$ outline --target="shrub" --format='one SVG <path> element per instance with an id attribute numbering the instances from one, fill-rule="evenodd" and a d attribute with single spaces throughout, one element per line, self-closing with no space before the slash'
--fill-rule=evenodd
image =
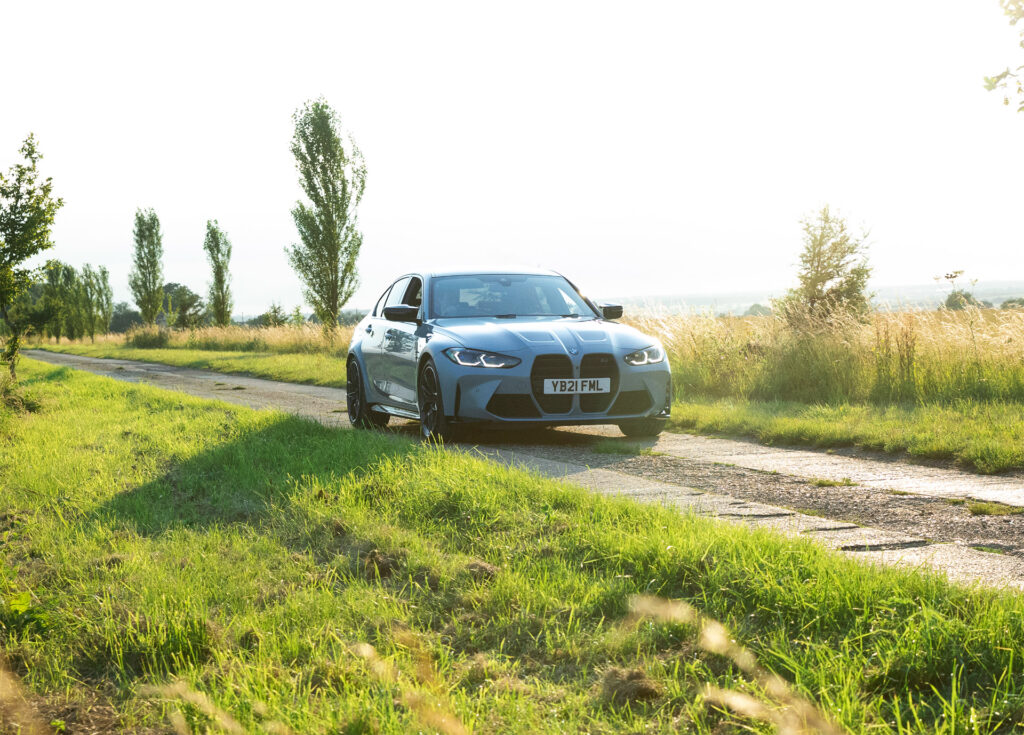
<path id="1" fill-rule="evenodd" d="M 129 330 L 126 337 L 126 345 L 138 348 L 164 348 L 169 345 L 171 338 L 170 330 L 155 326 L 147 326 Z"/>

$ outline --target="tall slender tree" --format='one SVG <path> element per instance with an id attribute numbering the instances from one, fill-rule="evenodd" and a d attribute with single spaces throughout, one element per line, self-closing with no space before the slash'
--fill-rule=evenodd
<path id="1" fill-rule="evenodd" d="M 43 296 L 50 306 L 51 320 L 47 326 L 47 330 L 51 336 L 55 337 L 58 343 L 65 331 L 71 307 L 70 303 L 75 290 L 77 276 L 74 268 L 57 260 L 49 260 L 45 267 L 46 277 Z"/>
<path id="2" fill-rule="evenodd" d="M 22 336 L 20 320 L 11 320 L 10 311 L 17 299 L 33 282 L 32 271 L 23 265 L 32 256 L 52 247 L 51 229 L 57 211 L 63 204 L 63 199 L 52 196 L 52 178 L 41 179 L 37 165 L 41 157 L 34 136 L 29 134 L 19 151 L 25 161 L 13 165 L 7 174 L 0 173 L 0 315 L 11 330 L 0 359 L 8 364 L 11 380 L 16 380 L 16 367 Z"/>
<path id="3" fill-rule="evenodd" d="M 135 215 L 133 265 L 129 278 L 129 285 L 136 303 L 146 324 L 153 325 L 159 313 L 164 300 L 162 259 L 163 255 L 162 238 L 159 220 L 153 209 L 143 210 L 138 208 Z"/>
<path id="4" fill-rule="evenodd" d="M 214 323 L 219 326 L 226 326 L 230 324 L 232 302 L 229 267 L 232 249 L 229 239 L 216 220 L 208 220 L 204 246 L 211 269 L 212 280 L 209 287 L 208 308 Z"/>
<path id="5" fill-rule="evenodd" d="M 97 274 L 96 288 L 97 302 L 97 326 L 101 333 L 106 334 L 109 330 L 113 314 L 113 292 L 110 282 L 108 269 L 104 266 L 99 266 Z"/>
<path id="6" fill-rule="evenodd" d="M 81 311 L 83 322 L 84 333 L 89 336 L 91 341 L 95 341 L 95 336 L 98 319 L 98 274 L 89 263 L 83 265 L 81 272 L 79 295 L 79 307 Z"/>
<path id="7" fill-rule="evenodd" d="M 310 203 L 298 201 L 291 211 L 301 242 L 286 249 L 291 264 L 303 283 L 305 297 L 326 329 L 337 327 L 340 310 L 353 294 L 358 283 L 356 264 L 363 237 L 358 229 L 357 208 L 365 189 L 366 169 L 362 155 L 351 136 L 344 134 L 337 113 L 321 98 L 307 103 L 293 115 L 295 127 L 291 148 L 295 158 L 301 186 Z"/>

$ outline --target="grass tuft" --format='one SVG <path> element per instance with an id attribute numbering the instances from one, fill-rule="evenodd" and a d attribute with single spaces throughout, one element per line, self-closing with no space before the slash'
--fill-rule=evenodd
<path id="1" fill-rule="evenodd" d="M 810 484 L 819 487 L 853 486 L 856 484 L 849 477 L 845 477 L 840 480 L 836 480 L 825 478 L 813 478 L 809 480 Z"/>
<path id="2" fill-rule="evenodd" d="M 1024 507 L 1020 507 L 991 502 L 971 502 L 966 505 L 969 513 L 976 516 L 1002 516 L 1024 514 Z"/>

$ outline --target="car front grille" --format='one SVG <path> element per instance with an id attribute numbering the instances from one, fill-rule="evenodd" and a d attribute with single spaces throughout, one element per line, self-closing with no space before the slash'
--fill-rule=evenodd
<path id="1" fill-rule="evenodd" d="M 531 386 L 534 398 L 545 413 L 567 413 L 571 410 L 573 398 L 572 394 L 560 395 L 544 395 L 544 380 L 552 378 L 564 379 L 574 377 L 572 363 L 566 355 L 538 355 L 534 361 L 531 371 Z"/>
<path id="2" fill-rule="evenodd" d="M 602 412 L 607 410 L 619 387 L 619 371 L 613 355 L 600 353 L 583 355 L 580 366 L 580 378 L 610 378 L 611 385 L 609 393 L 584 394 L 580 396 L 580 409 L 585 412 Z"/>

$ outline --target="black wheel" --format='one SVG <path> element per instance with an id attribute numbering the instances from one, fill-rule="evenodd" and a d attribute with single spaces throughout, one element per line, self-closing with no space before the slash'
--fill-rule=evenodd
<path id="1" fill-rule="evenodd" d="M 444 414 L 443 403 L 440 382 L 435 364 L 428 358 L 421 367 L 417 384 L 418 403 L 420 418 L 421 433 L 424 439 L 445 442 L 451 441 L 454 437 L 454 430 Z"/>
<path id="2" fill-rule="evenodd" d="M 618 424 L 621 431 L 628 437 L 638 438 L 647 437 L 654 437 L 658 435 L 663 431 L 666 424 L 665 419 L 651 418 L 643 418 L 624 421 Z"/>
<path id="3" fill-rule="evenodd" d="M 351 359 L 347 366 L 346 388 L 347 410 L 351 424 L 356 428 L 365 429 L 382 428 L 388 424 L 390 418 L 388 414 L 380 413 L 372 411 L 367 404 L 363 378 L 356 359 Z"/>

